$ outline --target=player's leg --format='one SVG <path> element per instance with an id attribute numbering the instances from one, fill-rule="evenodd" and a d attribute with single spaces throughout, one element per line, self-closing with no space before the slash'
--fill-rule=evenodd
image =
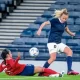
<path id="1" fill-rule="evenodd" d="M 59 74 L 59 73 L 51 69 L 41 67 L 37 66 L 34 68 L 34 73 L 37 73 L 41 72 L 43 73 L 39 76 L 48 76 L 56 74 L 60 75 Z"/>
<path id="2" fill-rule="evenodd" d="M 77 72 L 73 72 L 72 69 L 72 55 L 73 53 L 71 49 L 66 45 L 62 43 L 61 42 L 58 46 L 60 51 L 65 53 L 67 56 L 67 62 L 68 74 L 70 71 L 70 74 L 74 74 L 74 75 L 79 74 Z M 71 73 L 71 72 L 72 72 L 73 73 Z"/>
<path id="3" fill-rule="evenodd" d="M 67 63 L 68 71 L 68 75 L 72 75 L 70 74 L 75 75 L 80 74 L 78 72 L 74 72 L 72 69 L 72 53 L 73 53 L 71 49 L 69 47 L 65 47 L 64 52 L 67 56 Z"/>
<path id="4" fill-rule="evenodd" d="M 51 53 L 50 56 L 49 60 L 45 63 L 43 67 L 48 68 L 52 62 L 56 60 L 56 53 Z"/>
<path id="5" fill-rule="evenodd" d="M 57 44 L 55 43 L 48 43 L 47 45 L 49 52 L 50 56 L 49 60 L 45 63 L 43 67 L 48 68 L 53 61 L 55 61 L 56 57 L 57 48 Z"/>

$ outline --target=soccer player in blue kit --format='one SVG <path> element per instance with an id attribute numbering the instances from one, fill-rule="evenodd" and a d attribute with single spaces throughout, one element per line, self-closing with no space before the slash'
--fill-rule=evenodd
<path id="1" fill-rule="evenodd" d="M 49 21 L 47 21 L 41 24 L 40 28 L 38 29 L 37 33 L 38 37 L 41 33 L 41 31 L 45 25 L 51 24 L 50 34 L 49 34 L 47 46 L 49 51 L 50 57 L 49 59 L 44 65 L 45 68 L 48 68 L 52 62 L 56 59 L 56 52 L 57 54 L 60 50 L 60 52 L 64 52 L 67 56 L 67 67 L 68 69 L 67 74 L 70 75 L 78 75 L 79 73 L 72 70 L 72 56 L 73 52 L 72 51 L 68 46 L 61 42 L 63 32 L 66 31 L 69 35 L 74 36 L 75 36 L 75 33 L 71 32 L 68 27 L 67 24 L 67 20 L 69 15 L 68 14 L 67 9 L 62 9 L 60 10 L 55 10 L 54 14 L 54 18 Z"/>

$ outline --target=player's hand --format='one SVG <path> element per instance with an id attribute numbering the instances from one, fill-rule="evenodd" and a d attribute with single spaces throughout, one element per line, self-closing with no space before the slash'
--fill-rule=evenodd
<path id="1" fill-rule="evenodd" d="M 36 34 L 39 36 L 40 36 L 41 32 L 41 30 L 39 29 Z"/>
<path id="2" fill-rule="evenodd" d="M 2 64 L 3 69 L 6 65 L 4 64 Z"/>
<path id="3" fill-rule="evenodd" d="M 74 37 L 76 34 L 77 33 L 72 33 L 72 37 Z"/>
<path id="4" fill-rule="evenodd" d="M 18 57 L 20 57 L 20 52 L 18 52 Z"/>

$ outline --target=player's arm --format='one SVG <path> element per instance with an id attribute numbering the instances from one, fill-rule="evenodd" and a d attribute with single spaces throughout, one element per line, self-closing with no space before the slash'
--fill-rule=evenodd
<path id="1" fill-rule="evenodd" d="M 47 22 L 42 23 L 40 27 L 37 32 L 37 35 L 40 35 L 41 34 L 41 30 L 42 30 L 44 26 L 50 24 L 50 21 L 45 21 Z"/>
<path id="2" fill-rule="evenodd" d="M 17 64 L 20 59 L 20 52 L 18 52 L 18 56 L 14 64 L 15 66 Z"/>
<path id="3" fill-rule="evenodd" d="M 65 30 L 69 35 L 74 36 L 75 36 L 75 33 L 71 32 L 68 27 L 68 25 L 65 29 Z"/>
<path id="4" fill-rule="evenodd" d="M 3 61 L 0 65 L 0 72 L 2 72 L 6 67 L 6 66 Z"/>
<path id="5" fill-rule="evenodd" d="M 18 56 L 14 62 L 13 59 L 7 60 L 7 64 L 9 64 L 13 69 L 15 67 L 18 62 L 20 58 L 20 53 L 18 51 Z"/>

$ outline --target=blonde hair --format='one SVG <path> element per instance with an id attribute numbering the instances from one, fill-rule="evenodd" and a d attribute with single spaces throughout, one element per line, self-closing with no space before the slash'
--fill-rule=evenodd
<path id="1" fill-rule="evenodd" d="M 68 12 L 66 8 L 65 9 L 57 10 L 56 9 L 53 15 L 54 15 L 54 18 L 60 18 L 63 14 L 68 15 Z"/>

